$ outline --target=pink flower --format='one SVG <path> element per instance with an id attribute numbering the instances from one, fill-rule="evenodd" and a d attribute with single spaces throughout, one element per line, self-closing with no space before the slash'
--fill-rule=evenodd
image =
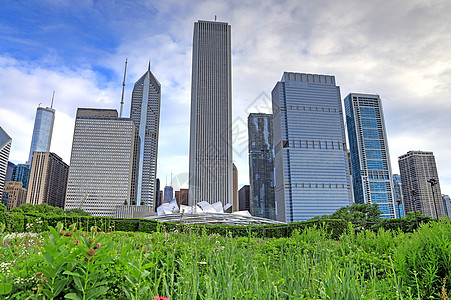
<path id="1" fill-rule="evenodd" d="M 94 247 L 94 249 L 98 249 L 101 245 L 101 243 L 97 243 Z"/>
<path id="2" fill-rule="evenodd" d="M 153 300 L 170 300 L 169 297 L 157 296 L 159 295 L 155 296 Z"/>

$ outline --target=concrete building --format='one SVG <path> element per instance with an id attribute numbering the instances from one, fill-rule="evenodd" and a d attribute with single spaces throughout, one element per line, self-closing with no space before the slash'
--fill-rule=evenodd
<path id="1" fill-rule="evenodd" d="M 275 205 L 274 176 L 273 134 L 272 114 L 252 113 L 248 117 L 248 138 L 249 160 L 250 196 L 250 213 L 254 216 L 272 219 L 276 219 Z"/>
<path id="2" fill-rule="evenodd" d="M 22 182 L 19 182 L 9 181 L 7 182 L 6 182 L 3 190 L 2 201 L 7 204 L 5 204 L 8 210 L 9 210 L 15 207 L 18 207 L 26 201 L 27 190 L 26 189 L 22 187 Z"/>
<path id="3" fill-rule="evenodd" d="M 69 170 L 69 166 L 57 155 L 51 152 L 34 152 L 31 167 L 29 186 L 28 189 L 26 203 L 37 204 L 45 203 L 52 206 L 64 208 Z"/>
<path id="4" fill-rule="evenodd" d="M 180 208 L 181 205 L 189 206 L 188 205 L 189 189 L 185 189 L 181 188 L 180 190 L 175 192 L 175 196 L 177 204 Z"/>
<path id="5" fill-rule="evenodd" d="M 139 138 L 139 157 L 138 161 L 139 170 L 137 174 L 137 205 L 149 205 L 155 208 L 154 203 L 156 199 L 156 185 L 157 163 L 158 148 L 159 126 L 160 113 L 161 91 L 161 85 L 150 70 L 150 62 L 147 72 L 135 83 L 132 94 L 131 104 L 130 117 L 135 123 Z"/>
<path id="6" fill-rule="evenodd" d="M 76 117 L 65 205 L 65 210 L 80 208 L 88 212 L 93 216 L 113 217 L 115 213 L 115 206 L 133 203 L 136 199 L 134 178 L 133 174 L 137 172 L 136 159 L 134 159 L 135 147 L 139 147 L 137 142 L 137 131 L 133 120 L 129 118 L 118 118 L 117 110 L 107 109 L 78 108 Z"/>
<path id="7" fill-rule="evenodd" d="M 306 220 L 318 216 L 331 214 L 340 208 L 352 204 L 351 188 L 340 93 L 340 88 L 335 85 L 335 76 L 285 72 L 281 80 L 276 85 L 272 92 L 273 126 L 274 133 L 275 165 L 277 220 L 288 223 Z"/>
<path id="8" fill-rule="evenodd" d="M 0 194 L 2 193 L 7 171 L 8 163 L 12 140 L 11 138 L 1 126 L 0 127 Z"/>
<path id="9" fill-rule="evenodd" d="M 231 55 L 231 26 L 223 22 L 199 21 L 194 23 L 192 73 L 191 106 L 189 168 L 189 204 L 192 205 L 204 201 L 212 204 L 220 201 L 223 205 L 232 204 L 233 198 L 232 153 L 232 96 Z"/>
<path id="10" fill-rule="evenodd" d="M 32 160 L 33 154 L 35 152 L 49 152 L 51 143 L 55 114 L 55 110 L 50 107 L 38 107 L 37 109 L 31 143 L 28 161 L 27 160 L 27 164 L 30 165 Z"/>
<path id="11" fill-rule="evenodd" d="M 389 151 L 383 111 L 381 100 L 379 95 L 351 93 L 344 100 L 346 115 L 346 120 L 350 149 L 352 171 L 353 177 L 354 201 L 361 204 L 366 203 L 377 204 L 382 213 L 382 218 L 394 218 L 396 217 L 393 193 L 393 183 Z"/>
<path id="12" fill-rule="evenodd" d="M 243 211 L 245 210 L 249 211 L 250 209 L 250 185 L 244 185 L 239 191 L 239 211 Z"/>
<path id="13" fill-rule="evenodd" d="M 419 211 L 433 218 L 441 218 L 445 217 L 445 211 L 441 197 L 441 192 L 438 174 L 434 156 L 432 152 L 418 151 L 410 151 L 398 158 L 398 162 L 400 171 L 405 210 L 406 212 Z"/>

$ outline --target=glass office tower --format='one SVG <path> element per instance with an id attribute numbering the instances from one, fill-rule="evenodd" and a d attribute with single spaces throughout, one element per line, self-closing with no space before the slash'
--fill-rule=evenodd
<path id="1" fill-rule="evenodd" d="M 354 199 L 356 203 L 377 203 L 382 213 L 382 218 L 395 218 L 395 209 L 392 184 L 393 184 L 390 160 L 382 106 L 380 97 L 376 95 L 351 93 L 344 100 L 345 104 L 346 118 L 350 148 L 352 171 L 353 177 Z"/>
<path id="2" fill-rule="evenodd" d="M 29 165 L 31 165 L 33 153 L 36 152 L 49 152 L 51 143 L 54 122 L 55 114 L 55 109 L 51 108 L 38 107 L 37 109 L 34 126 L 29 156 L 27 163 Z"/>
<path id="3" fill-rule="evenodd" d="M 135 123 L 139 138 L 138 169 L 138 173 L 133 175 L 137 177 L 136 205 L 147 205 L 154 206 L 156 199 L 156 185 L 157 163 L 158 150 L 159 128 L 161 93 L 161 85 L 150 70 L 150 62 L 148 69 L 135 84 L 133 89 L 131 103 L 130 117 Z"/>
<path id="4" fill-rule="evenodd" d="M 273 144 L 273 129 L 272 114 L 256 113 L 251 113 L 248 117 L 248 137 L 249 159 L 250 191 L 250 212 L 253 216 L 276 219 L 274 185 L 274 167 Z"/>
<path id="5" fill-rule="evenodd" d="M 335 76 L 285 72 L 281 80 L 276 85 L 272 92 L 273 125 L 274 135 L 275 166 L 277 219 L 284 222 L 291 222 L 300 221 L 327 214 L 331 214 L 341 207 L 346 206 L 352 203 L 347 152 L 341 104 L 340 89 L 335 85 Z"/>

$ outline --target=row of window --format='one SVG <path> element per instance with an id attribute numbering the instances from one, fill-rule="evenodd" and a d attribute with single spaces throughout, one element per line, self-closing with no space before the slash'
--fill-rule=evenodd
<path id="1" fill-rule="evenodd" d="M 345 146 L 344 142 L 343 144 L 338 141 L 324 141 L 304 140 L 283 140 L 282 142 L 283 148 L 291 148 L 312 149 L 319 149 L 340 150 L 345 150 Z"/>

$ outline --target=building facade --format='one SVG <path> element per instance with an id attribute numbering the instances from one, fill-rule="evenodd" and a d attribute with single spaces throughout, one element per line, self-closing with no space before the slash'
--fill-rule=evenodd
<path id="1" fill-rule="evenodd" d="M 188 203 L 189 189 L 186 189 L 180 188 L 180 190 L 175 192 L 175 196 L 177 203 L 177 205 L 180 207 L 182 205 L 188 206 Z"/>
<path id="2" fill-rule="evenodd" d="M 403 155 L 398 158 L 398 162 L 400 171 L 404 201 L 405 212 L 418 211 L 433 218 L 445 218 L 445 211 L 441 197 L 441 192 L 438 174 L 436 165 L 435 158 L 432 152 L 420 151 L 409 151 L 408 153 Z M 431 186 L 430 181 L 432 180 L 437 183 Z"/>
<path id="3" fill-rule="evenodd" d="M 392 179 L 393 177 L 393 193 L 395 208 L 396 218 L 400 218 L 405 217 L 404 200 L 403 201 L 402 187 L 401 176 L 397 174 L 393 174 Z"/>
<path id="4" fill-rule="evenodd" d="M 276 220 L 274 181 L 274 166 L 273 143 L 273 126 L 271 114 L 255 113 L 251 113 L 248 117 L 248 138 L 249 160 L 250 196 L 250 213 L 254 216 L 272 219 Z"/>
<path id="5" fill-rule="evenodd" d="M 22 182 L 21 182 L 10 181 L 6 182 L 3 190 L 2 201 L 2 202 L 6 203 L 7 210 L 9 210 L 15 207 L 18 207 L 24 203 L 25 203 L 26 198 L 27 194 L 27 190 L 26 189 L 22 187 Z"/>
<path id="6" fill-rule="evenodd" d="M 129 204 L 135 200 L 136 195 L 134 193 L 136 182 L 133 182 L 134 174 L 137 170 L 134 158 L 137 131 L 133 120 L 129 118 L 118 118 L 117 110 L 78 108 L 76 117 L 69 172 L 65 205 L 64 210 L 79 208 L 88 212 L 93 216 L 113 217 L 115 213 L 115 206 Z"/>
<path id="7" fill-rule="evenodd" d="M 14 169 L 16 166 L 15 164 L 9 161 L 8 161 L 6 174 L 5 178 L 5 182 L 8 181 L 12 181 L 12 177 L 14 170 Z"/>
<path id="8" fill-rule="evenodd" d="M 449 195 L 442 195 L 442 199 L 445 211 L 446 214 L 448 218 L 451 218 L 451 199 Z"/>
<path id="9" fill-rule="evenodd" d="M 133 89 L 131 103 L 130 118 L 135 122 L 139 138 L 139 152 L 137 180 L 137 205 L 149 205 L 153 207 L 156 200 L 156 185 L 157 163 L 160 113 L 161 93 L 161 85 L 150 70 L 150 62 L 148 70 L 135 84 Z"/>
<path id="10" fill-rule="evenodd" d="M 66 193 L 69 170 L 69 166 L 57 155 L 51 152 L 34 152 L 32 160 L 29 185 L 27 195 L 26 203 L 37 204 L 45 203 L 52 206 L 64 208 Z"/>
<path id="11" fill-rule="evenodd" d="M 50 148 L 53 130 L 55 114 L 55 109 L 47 107 L 38 107 L 37 109 L 34 126 L 29 156 L 27 163 L 29 165 L 31 164 L 32 158 L 34 152 L 49 152 Z"/>
<path id="12" fill-rule="evenodd" d="M 233 203 L 232 146 L 232 90 L 231 85 L 232 81 L 231 70 L 231 27 L 227 23 L 221 22 L 199 21 L 194 24 L 192 72 L 190 138 L 189 171 L 189 204 L 193 205 L 202 201 L 206 201 L 211 204 L 220 201 L 223 205 Z"/>
<path id="13" fill-rule="evenodd" d="M 164 188 L 164 202 L 168 203 L 172 201 L 174 197 L 173 188 L 174 187 L 170 186 L 166 185 Z"/>
<path id="14" fill-rule="evenodd" d="M 233 178 L 233 194 L 232 207 L 233 211 L 238 211 L 239 209 L 239 197 L 238 192 L 239 194 L 238 185 L 238 170 L 235 164 L 233 162 L 232 166 Z"/>
<path id="15" fill-rule="evenodd" d="M 250 185 L 244 185 L 239 191 L 239 211 L 243 211 L 245 210 L 250 211 Z"/>
<path id="16" fill-rule="evenodd" d="M 275 194 L 277 210 L 277 220 L 288 223 L 310 219 L 314 217 L 332 213 L 342 207 L 352 204 L 345 136 L 341 105 L 340 88 L 335 85 L 335 76 L 285 72 L 281 80 L 276 85 L 272 92 L 273 126 L 274 133 L 275 169 Z"/>
<path id="17" fill-rule="evenodd" d="M 0 127 L 0 194 L 2 193 L 5 182 L 6 175 L 8 166 L 8 162 L 11 146 L 12 140 L 11 138 L 1 126 Z"/>
<path id="18" fill-rule="evenodd" d="M 354 199 L 355 203 L 364 203 L 377 204 L 382 213 L 381 218 L 396 218 L 394 198 L 393 195 L 392 176 L 387 137 L 381 100 L 378 95 L 350 93 L 344 100 L 348 133 L 353 179 Z"/>
<path id="19" fill-rule="evenodd" d="M 23 188 L 28 189 L 29 178 L 30 174 L 30 165 L 24 164 L 19 164 L 17 165 L 16 165 L 13 171 L 12 178 L 11 176 L 11 181 L 23 182 L 22 183 Z"/>

